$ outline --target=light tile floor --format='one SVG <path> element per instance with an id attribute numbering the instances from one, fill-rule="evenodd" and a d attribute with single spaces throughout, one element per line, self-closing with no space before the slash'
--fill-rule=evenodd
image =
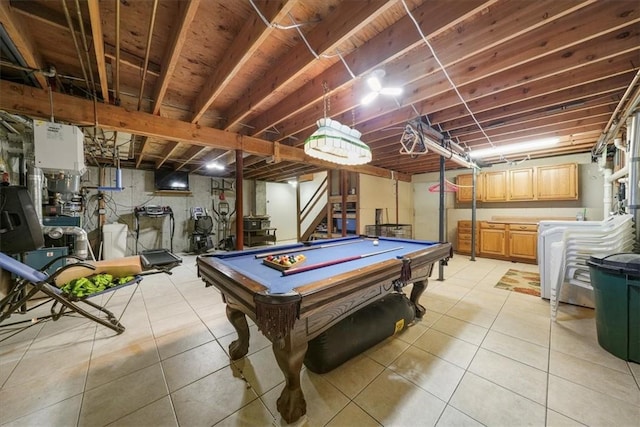
<path id="1" fill-rule="evenodd" d="M 320 376 L 303 369 L 302 383 L 307 403 L 307 415 L 295 424 L 306 426 L 446 426 L 451 425 L 532 426 L 640 426 L 640 366 L 612 356 L 597 345 L 594 310 L 562 305 L 556 324 L 550 321 L 548 300 L 493 288 L 508 268 L 537 271 L 537 266 L 455 256 L 445 269 L 445 281 L 431 280 L 422 300 L 428 311 L 423 319 L 398 336 L 390 338 L 329 373 Z M 275 407 L 284 382 L 267 340 L 252 326 L 250 354 L 242 360 L 230 362 L 227 351 L 236 334 L 227 320 L 219 293 L 213 288 L 206 288 L 196 276 L 195 257 L 185 255 L 183 264 L 170 275 L 146 276 L 121 319 L 128 329 L 120 336 L 83 318 L 67 317 L 55 322 L 42 322 L 0 343 L 0 426 L 238 426 L 285 425 Z M 110 305 L 122 306 L 133 289 L 118 290 Z M 7 338 L 6 328 L 1 328 L 0 339 Z"/>

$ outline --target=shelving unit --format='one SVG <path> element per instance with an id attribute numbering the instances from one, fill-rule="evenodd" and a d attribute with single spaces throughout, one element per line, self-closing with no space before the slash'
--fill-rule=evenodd
<path id="1" fill-rule="evenodd" d="M 270 227 L 270 221 L 268 216 L 245 216 L 243 219 L 243 230 L 244 244 L 249 247 L 253 246 L 269 244 L 270 243 L 275 244 L 277 240 L 276 233 L 277 228 Z"/>
<path id="2" fill-rule="evenodd" d="M 359 221 L 358 208 L 359 199 L 358 194 L 358 174 L 354 172 L 350 172 L 338 170 L 331 170 L 328 176 L 329 195 L 327 209 L 328 226 L 327 237 L 336 237 L 353 234 L 358 234 L 360 229 Z"/>

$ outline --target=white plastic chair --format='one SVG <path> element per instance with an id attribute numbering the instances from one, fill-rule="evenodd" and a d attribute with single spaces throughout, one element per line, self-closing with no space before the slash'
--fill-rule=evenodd
<path id="1" fill-rule="evenodd" d="M 564 229 L 562 241 L 551 243 L 550 276 L 551 286 L 550 301 L 551 317 L 555 321 L 557 317 L 557 311 L 563 284 L 567 283 L 571 285 L 593 290 L 590 279 L 590 272 L 587 263 L 591 256 L 601 256 L 630 251 L 633 247 L 634 239 L 632 215 L 622 215 L 611 218 L 591 227 L 576 229 Z"/>

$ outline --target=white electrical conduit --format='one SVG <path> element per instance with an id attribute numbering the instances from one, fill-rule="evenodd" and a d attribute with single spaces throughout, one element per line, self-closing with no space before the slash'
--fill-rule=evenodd
<path id="1" fill-rule="evenodd" d="M 614 127 L 611 127 L 616 119 L 619 112 L 629 96 L 635 85 L 637 85 L 640 81 L 640 69 L 634 77 L 616 107 L 604 129 L 605 129 L 592 149 L 592 155 L 595 156 L 599 155 L 602 149 L 603 151 L 611 137 L 615 137 L 627 117 L 631 115 L 640 101 L 640 86 L 635 94 L 633 99 Z"/>

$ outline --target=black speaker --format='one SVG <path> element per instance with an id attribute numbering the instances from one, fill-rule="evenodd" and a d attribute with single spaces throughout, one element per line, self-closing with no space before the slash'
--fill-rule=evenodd
<path id="1" fill-rule="evenodd" d="M 33 202 L 29 193 L 26 187 L 16 186 L 0 186 L 0 251 L 9 254 L 15 254 L 34 250 L 44 246 L 44 238 L 41 225 L 37 216 Z"/>

